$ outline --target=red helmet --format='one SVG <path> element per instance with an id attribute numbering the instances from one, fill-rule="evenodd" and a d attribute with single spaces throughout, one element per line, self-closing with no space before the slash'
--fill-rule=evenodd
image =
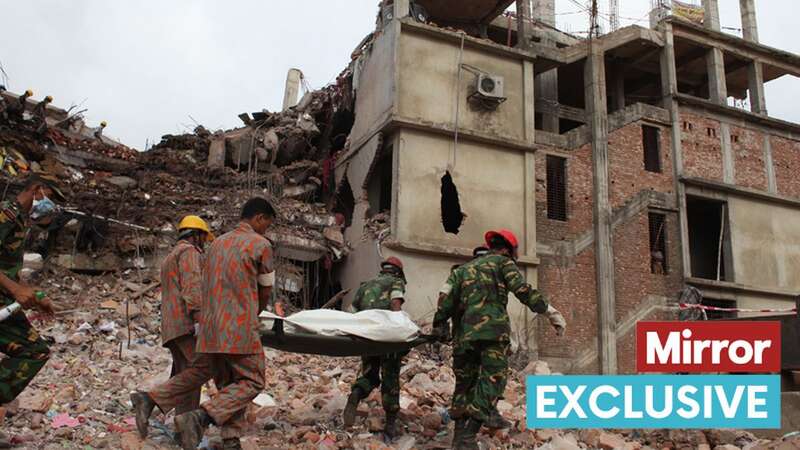
<path id="1" fill-rule="evenodd" d="M 514 233 L 506 229 L 502 229 L 495 231 L 488 231 L 485 235 L 485 242 L 488 247 L 491 247 L 491 242 L 493 238 L 498 236 L 502 238 L 516 250 L 519 246 L 519 242 Z"/>
<path id="2" fill-rule="evenodd" d="M 390 265 L 395 267 L 401 270 L 401 271 L 404 269 L 402 261 L 399 258 L 395 257 L 390 257 L 386 259 L 385 259 L 381 266 Z"/>

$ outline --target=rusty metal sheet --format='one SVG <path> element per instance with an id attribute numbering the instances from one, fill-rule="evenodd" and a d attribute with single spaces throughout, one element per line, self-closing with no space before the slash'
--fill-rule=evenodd
<path id="1" fill-rule="evenodd" d="M 433 21 L 453 22 L 486 23 L 490 22 L 496 17 L 504 12 L 511 5 L 515 3 L 514 0 L 417 0 L 417 3 L 424 7 Z"/>

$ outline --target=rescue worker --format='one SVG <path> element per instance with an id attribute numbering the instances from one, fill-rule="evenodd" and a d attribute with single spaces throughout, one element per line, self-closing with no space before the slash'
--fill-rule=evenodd
<path id="1" fill-rule="evenodd" d="M 196 333 L 202 299 L 203 252 L 205 244 L 212 241 L 214 237 L 205 221 L 197 216 L 190 215 L 183 218 L 178 227 L 179 234 L 177 244 L 164 260 L 161 267 L 162 302 L 161 307 L 161 334 L 163 346 L 168 348 L 172 356 L 172 365 L 171 378 L 187 370 L 195 359 Z M 200 403 L 201 384 L 192 391 L 180 396 L 173 396 L 171 391 L 162 385 L 148 392 L 135 392 L 131 394 L 131 399 L 136 415 L 136 426 L 142 438 L 147 438 L 149 417 L 157 404 L 165 414 L 174 409 L 179 414 L 197 409 Z"/>
<path id="2" fill-rule="evenodd" d="M 103 120 L 100 124 L 100 126 L 96 129 L 94 133 L 94 137 L 98 140 L 102 142 L 103 138 L 103 132 L 106 127 L 107 127 L 107 122 Z"/>
<path id="3" fill-rule="evenodd" d="M 518 241 L 514 234 L 507 230 L 486 232 L 485 238 L 489 253 L 465 264 L 452 272 L 445 288 L 447 294 L 434 316 L 434 334 L 444 338 L 448 335 L 447 320 L 454 320 L 454 332 L 453 369 L 457 378 L 457 393 L 454 397 L 455 434 L 452 447 L 458 449 L 478 449 L 476 438 L 482 425 L 489 421 L 497 401 L 505 390 L 508 372 L 507 356 L 510 344 L 510 323 L 507 310 L 508 294 L 512 293 L 525 305 L 535 313 L 542 314 L 548 312 L 548 303 L 541 294 L 526 283 L 515 262 L 518 255 Z"/>
<path id="4" fill-rule="evenodd" d="M 51 198 L 61 201 L 65 199 L 58 187 L 55 179 L 43 176 L 33 176 L 27 183 L 23 191 L 13 200 L 0 203 L 0 309 L 16 301 L 21 305 L 23 310 L 34 308 L 48 314 L 53 314 L 53 306 L 49 299 L 37 297 L 37 289 L 19 282 L 19 273 L 23 266 L 24 242 L 31 225 L 51 219 L 58 210 Z M 22 310 L 0 323 L 0 351 L 9 357 L 0 360 L 0 405 L 13 401 L 25 388 L 42 368 L 49 357 L 49 346 L 31 325 Z"/>
<path id="5" fill-rule="evenodd" d="M 402 431 L 397 421 L 397 415 L 400 409 L 399 399 L 400 395 L 400 372 L 403 358 L 406 353 L 395 353 L 379 356 L 363 357 L 360 376 L 353 385 L 343 413 L 343 422 L 346 427 L 353 427 L 359 402 L 370 395 L 371 391 L 380 385 L 383 405 L 386 416 L 384 432 L 390 439 L 398 436 Z M 400 311 L 404 302 L 406 281 L 401 260 L 395 257 L 388 257 L 381 265 L 380 273 L 376 278 L 361 284 L 354 297 L 353 307 L 356 312 L 374 309 Z"/>
<path id="6" fill-rule="evenodd" d="M 15 102 L 9 102 L 6 111 L 9 119 L 17 122 L 21 122 L 23 120 L 27 105 L 27 101 L 34 93 L 28 88 Z"/>
<path id="7" fill-rule="evenodd" d="M 46 115 L 46 108 L 53 100 L 52 96 L 48 95 L 34 107 L 33 113 L 33 119 L 35 122 L 37 133 L 42 134 L 47 130 Z"/>
<path id="8" fill-rule="evenodd" d="M 273 206 L 265 199 L 256 197 L 247 201 L 243 207 L 240 222 L 234 230 L 215 239 L 207 252 L 203 275 L 199 330 L 197 334 L 196 357 L 191 367 L 169 381 L 164 396 L 183 397 L 203 384 L 212 376 L 219 391 L 214 398 L 201 404 L 200 408 L 176 416 L 175 425 L 183 450 L 195 450 L 209 425 L 213 424 L 221 428 L 224 450 L 242 449 L 239 439 L 246 424 L 244 415 L 247 406 L 265 387 L 265 360 L 260 339 L 258 314 L 268 307 L 275 280 L 271 245 L 264 235 L 276 216 Z M 283 303 L 276 301 L 274 307 L 277 314 L 283 316 Z"/>

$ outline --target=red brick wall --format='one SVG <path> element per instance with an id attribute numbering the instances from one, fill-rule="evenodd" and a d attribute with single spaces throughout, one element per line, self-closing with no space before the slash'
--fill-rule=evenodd
<path id="1" fill-rule="evenodd" d="M 767 190 L 768 186 L 765 163 L 764 164 L 763 134 L 757 131 L 731 126 L 731 144 L 735 159 L 735 181 L 737 185 L 745 187 L 763 190 Z"/>
<path id="2" fill-rule="evenodd" d="M 685 173 L 689 176 L 719 181 L 723 181 L 723 165 L 719 122 L 689 113 L 681 113 L 681 123 L 676 125 L 681 127 L 683 160 Z M 708 136 L 708 129 L 715 130 L 716 135 Z M 691 129 L 687 129 L 687 124 L 691 125 Z"/>
<path id="3" fill-rule="evenodd" d="M 559 339 L 544 321 L 538 336 L 539 352 L 542 357 L 577 357 L 597 347 L 597 311 L 594 243 L 573 258 L 543 257 L 539 270 L 539 287 L 565 316 L 568 323 L 568 339 Z M 623 319 L 639 308 L 648 295 L 672 295 L 681 278 L 677 223 L 677 218 L 669 216 L 667 231 L 670 271 L 667 276 L 650 274 L 648 214 L 646 210 L 641 212 L 631 221 L 616 228 L 613 233 L 616 265 L 617 317 Z M 644 160 L 641 123 L 634 123 L 609 133 L 609 173 L 611 182 L 610 191 L 612 207 L 620 207 L 642 191 L 651 190 L 667 193 L 674 192 L 670 133 L 668 127 L 661 131 L 661 174 L 644 171 Z M 593 189 L 591 147 L 586 145 L 576 150 L 558 153 L 567 156 L 568 208 L 568 222 L 548 220 L 546 212 L 546 183 L 545 150 L 537 153 L 537 233 L 539 242 L 551 244 L 566 240 L 570 241 L 593 230 Z M 620 367 L 631 372 L 634 362 L 633 351 L 619 351 Z M 600 369 L 595 365 L 583 369 L 587 372 L 595 372 Z"/>
<path id="4" fill-rule="evenodd" d="M 670 128 L 660 127 L 660 141 L 661 173 L 647 172 L 644 167 L 644 154 L 642 125 L 647 123 L 637 122 L 611 132 L 609 136 L 609 157 L 610 201 L 613 209 L 622 206 L 633 197 L 643 190 L 654 190 L 666 193 L 672 193 L 674 189 L 671 140 Z"/>
<path id="5" fill-rule="evenodd" d="M 800 142 L 790 140 L 773 136 L 770 139 L 778 193 L 786 196 L 795 197 L 800 197 Z"/>
<path id="6" fill-rule="evenodd" d="M 613 235 L 616 299 L 616 323 L 621 324 L 633 314 L 643 308 L 648 296 L 656 296 L 676 298 L 681 288 L 682 280 L 682 267 L 679 249 L 678 217 L 676 213 L 666 213 L 667 274 L 651 274 L 650 258 L 648 210 L 644 210 L 630 221 L 616 228 Z M 634 328 L 618 342 L 619 373 L 635 373 Z"/>
<path id="7" fill-rule="evenodd" d="M 556 156 L 567 156 L 567 222 L 548 219 L 547 212 L 546 164 L 547 148 L 536 153 L 536 198 L 537 220 L 537 234 L 540 240 L 571 240 L 586 230 L 591 228 L 592 220 L 593 196 L 593 175 L 591 155 L 591 146 L 588 144 L 573 151 L 567 152 L 550 152 Z"/>

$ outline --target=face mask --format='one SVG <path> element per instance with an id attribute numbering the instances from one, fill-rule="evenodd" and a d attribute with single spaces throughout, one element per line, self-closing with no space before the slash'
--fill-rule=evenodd
<path id="1" fill-rule="evenodd" d="M 49 198 L 45 196 L 40 200 L 35 200 L 34 198 L 30 215 L 31 219 L 37 220 L 55 213 L 57 208 L 56 204 L 49 199 Z"/>

